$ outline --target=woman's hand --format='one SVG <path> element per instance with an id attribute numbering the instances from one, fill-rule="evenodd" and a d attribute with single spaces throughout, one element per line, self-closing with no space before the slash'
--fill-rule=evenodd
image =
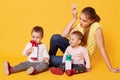
<path id="1" fill-rule="evenodd" d="M 113 72 L 120 72 L 120 68 L 111 68 L 110 71 Z"/>
<path id="2" fill-rule="evenodd" d="M 78 17 L 77 18 L 77 13 L 78 13 L 76 9 L 76 6 L 74 5 L 72 5 L 72 12 L 73 18 L 72 19 L 65 28 L 61 34 L 61 36 L 67 38 L 69 35 L 72 29 L 72 27 L 76 21 Z"/>
<path id="3" fill-rule="evenodd" d="M 78 13 L 76 9 L 73 9 L 72 12 L 73 18 L 76 19 L 78 18 L 77 13 Z"/>
<path id="4" fill-rule="evenodd" d="M 78 13 L 76 9 L 76 4 L 73 4 L 72 7 L 72 12 L 73 18 L 77 19 L 78 18 L 77 13 Z"/>

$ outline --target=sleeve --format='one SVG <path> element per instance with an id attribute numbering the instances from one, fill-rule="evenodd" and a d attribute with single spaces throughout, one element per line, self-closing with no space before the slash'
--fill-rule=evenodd
<path id="1" fill-rule="evenodd" d="M 42 48 L 43 48 L 42 52 L 43 50 L 43 56 L 49 59 L 49 56 L 47 47 L 44 43 Z"/>
<path id="2" fill-rule="evenodd" d="M 102 27 L 100 25 L 98 22 L 96 22 L 92 24 L 91 27 L 93 29 L 91 29 L 93 33 L 94 34 L 97 29 Z"/>
<path id="3" fill-rule="evenodd" d="M 32 44 L 30 43 L 28 43 L 25 47 L 22 54 L 24 55 L 22 56 L 28 56 L 26 54 L 26 50 L 30 48 L 31 46 L 32 48 Z"/>
<path id="4" fill-rule="evenodd" d="M 86 68 L 90 68 L 91 67 L 90 64 L 90 59 L 88 53 L 88 51 L 85 47 L 83 53 L 86 64 Z"/>
<path id="5" fill-rule="evenodd" d="M 69 45 L 66 50 L 65 51 L 65 52 L 63 56 L 62 63 L 66 62 L 65 61 L 66 56 L 69 52 Z"/>

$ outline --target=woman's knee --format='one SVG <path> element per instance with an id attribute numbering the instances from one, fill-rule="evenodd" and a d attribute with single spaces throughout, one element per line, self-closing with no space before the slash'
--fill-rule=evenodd
<path id="1" fill-rule="evenodd" d="M 60 34 L 54 34 L 53 36 L 52 34 L 51 40 L 54 41 L 60 40 L 61 36 Z"/>

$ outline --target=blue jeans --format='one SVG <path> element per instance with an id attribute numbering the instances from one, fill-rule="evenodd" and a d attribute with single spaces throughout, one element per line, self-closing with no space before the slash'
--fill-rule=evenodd
<path id="1" fill-rule="evenodd" d="M 56 54 L 58 50 L 58 48 L 64 53 L 66 49 L 69 45 L 69 40 L 66 38 L 65 38 L 58 34 L 55 34 L 51 37 L 50 42 L 50 48 L 49 52 L 50 58 L 50 66 L 52 66 L 59 67 L 59 66 L 62 62 L 62 56 L 56 56 Z"/>

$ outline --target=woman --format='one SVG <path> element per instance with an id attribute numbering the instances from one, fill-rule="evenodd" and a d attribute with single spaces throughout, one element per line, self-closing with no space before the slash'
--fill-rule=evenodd
<path id="1" fill-rule="evenodd" d="M 81 12 L 81 14 L 79 18 L 80 20 L 79 24 L 75 27 L 74 28 L 72 27 L 73 25 L 76 21 L 78 17 L 77 16 L 77 10 L 74 8 L 72 12 L 73 16 L 73 18 L 70 23 L 66 26 L 64 30 L 61 34 L 62 35 L 56 34 L 51 37 L 50 45 L 50 49 L 49 53 L 51 56 L 50 62 L 50 66 L 54 66 L 58 67 L 62 60 L 62 56 L 55 56 L 58 49 L 59 47 L 60 49 L 64 54 L 64 52 L 68 45 L 69 47 L 69 42 L 67 38 L 68 38 L 70 34 L 74 31 L 81 31 L 83 33 L 84 37 L 83 39 L 84 39 L 83 45 L 88 49 L 89 56 L 91 57 L 95 49 L 96 45 L 97 45 L 98 48 L 109 70 L 113 72 L 120 72 L 120 68 L 113 68 L 111 64 L 108 55 L 107 57 L 107 53 L 104 46 L 104 42 L 102 30 L 99 23 L 100 22 L 100 18 L 96 13 L 95 9 L 94 9 L 91 7 L 85 7 Z"/>

